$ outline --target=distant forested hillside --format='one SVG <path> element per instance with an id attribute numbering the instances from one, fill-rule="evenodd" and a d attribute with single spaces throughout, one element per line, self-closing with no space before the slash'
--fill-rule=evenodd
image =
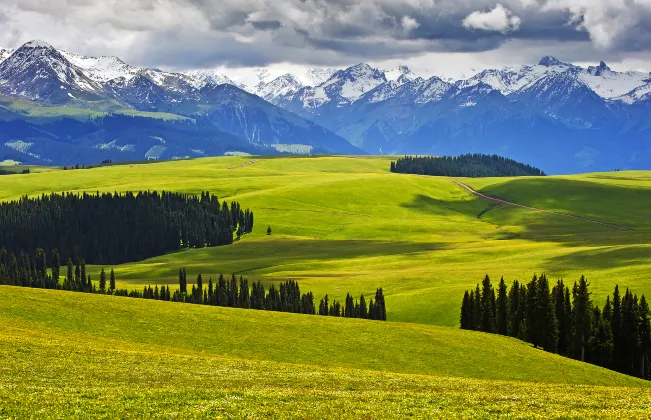
<path id="1" fill-rule="evenodd" d="M 251 232 L 253 225 L 253 213 L 248 209 L 241 209 L 238 202 L 220 202 L 216 196 L 202 192 L 200 197 L 168 192 L 140 192 L 136 193 L 58 194 L 43 195 L 0 204 L 0 243 L 11 253 L 18 254 L 39 248 L 50 252 L 56 248 L 62 260 L 73 259 L 83 255 L 90 264 L 112 264 L 141 260 L 183 248 L 199 248 L 232 244 L 234 231 L 238 237 Z"/>
<path id="2" fill-rule="evenodd" d="M 406 156 L 391 163 L 391 172 L 398 173 L 438 176 L 475 177 L 531 176 L 545 176 L 546 174 L 538 168 L 496 155 L 468 154 L 455 157 L 435 157 L 431 156 L 421 157 L 414 157 Z"/>

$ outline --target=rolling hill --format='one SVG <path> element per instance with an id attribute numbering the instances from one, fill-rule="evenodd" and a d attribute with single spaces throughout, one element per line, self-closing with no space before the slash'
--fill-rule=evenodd
<path id="1" fill-rule="evenodd" d="M 104 417 L 213 417 L 270 416 L 277 418 L 346 416 L 384 418 L 409 415 L 419 417 L 560 417 L 564 416 L 644 418 L 651 400 L 651 392 L 645 382 L 596 367 L 538 351 L 518 340 L 440 327 L 217 308 L 56 291 L 33 290 L 2 286 L 0 290 L 0 355 L 6 362 L 0 368 L 0 411 L 3 416 L 52 418 L 61 416 Z"/>
<path id="2" fill-rule="evenodd" d="M 302 290 L 343 300 L 346 292 L 371 295 L 377 286 L 385 290 L 388 322 L 348 319 L 193 305 L 110 296 L 0 286 L 0 355 L 6 362 L 0 368 L 0 414 L 6 416 L 149 417 L 348 417 L 527 418 L 586 418 L 646 418 L 651 400 L 647 382 L 538 350 L 516 339 L 457 329 L 462 294 L 488 274 L 494 279 L 528 281 L 534 273 L 546 272 L 551 281 L 562 276 L 569 285 L 583 274 L 589 278 L 593 301 L 600 305 L 616 284 L 640 294 L 651 294 L 648 201 L 651 173 L 638 171 L 547 177 L 457 179 L 488 196 L 563 214 L 553 214 L 499 203 L 479 197 L 449 178 L 389 173 L 389 157 L 252 157 L 195 158 L 147 164 L 129 164 L 70 171 L 34 167 L 31 174 L 0 175 L 0 201 L 55 191 L 100 191 L 171 190 L 197 194 L 208 189 L 223 199 L 237 201 L 255 211 L 254 232 L 230 246 L 186 250 L 114 267 L 120 289 L 167 284 L 176 289 L 178 269 L 185 266 L 189 279 L 235 273 L 267 285 L 287 279 L 298 279 Z M 97 279 L 100 267 L 88 265 L 87 272 Z M 614 227 L 570 217 L 565 214 L 606 222 Z"/>
<path id="3" fill-rule="evenodd" d="M 342 300 L 346 292 L 372 294 L 378 286 L 385 290 L 389 320 L 451 326 L 458 326 L 458 312 L 463 292 L 478 283 L 488 273 L 496 282 L 502 275 L 508 283 L 516 279 L 528 281 L 534 274 L 545 272 L 551 280 L 561 277 L 571 284 L 584 273 L 590 281 L 594 301 L 600 305 L 616 284 L 651 296 L 651 285 L 647 275 L 650 265 L 651 248 L 648 244 L 648 191 L 651 187 L 649 172 L 619 172 L 578 176 L 469 179 L 462 181 L 478 190 L 529 206 L 569 213 L 633 229 L 624 231 L 575 219 L 497 204 L 477 197 L 449 179 L 389 173 L 390 157 L 357 158 L 347 157 L 293 158 L 230 157 L 164 162 L 145 165 L 121 165 L 81 171 L 57 171 L 0 177 L 0 200 L 57 191 L 96 191 L 173 190 L 198 194 L 209 189 L 223 199 L 234 200 L 255 211 L 254 233 L 230 247 L 185 250 L 141 262 L 115 267 L 119 285 L 127 287 L 160 284 L 176 285 L 179 266 L 187 267 L 189 277 L 236 273 L 266 284 L 292 278 L 299 280 L 303 288 Z M 274 230 L 271 236 L 265 235 L 268 225 Z"/>

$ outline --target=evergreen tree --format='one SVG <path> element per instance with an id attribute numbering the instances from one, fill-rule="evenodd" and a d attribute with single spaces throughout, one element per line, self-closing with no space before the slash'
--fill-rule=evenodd
<path id="1" fill-rule="evenodd" d="M 469 314 L 469 295 L 468 291 L 466 291 L 463 298 L 461 307 L 460 326 L 461 329 L 470 329 Z"/>
<path id="2" fill-rule="evenodd" d="M 363 294 L 360 296 L 359 305 L 359 317 L 364 319 L 368 318 L 368 312 L 365 298 Z"/>
<path id="3" fill-rule="evenodd" d="M 509 291 L 508 296 L 508 335 L 512 337 L 518 337 L 518 332 L 521 322 L 518 318 L 518 311 L 520 292 L 520 284 L 516 279 Z"/>
<path id="4" fill-rule="evenodd" d="M 475 303 L 474 290 L 470 290 L 468 302 L 467 329 L 472 330 L 476 330 L 477 326 L 475 322 L 476 318 L 475 311 Z"/>
<path id="5" fill-rule="evenodd" d="M 622 323 L 622 317 L 621 298 L 618 286 L 617 284 L 614 290 L 612 302 L 612 317 L 611 326 L 613 337 L 613 350 L 612 365 L 613 369 L 621 372 L 625 367 L 623 350 Z"/>
<path id="6" fill-rule="evenodd" d="M 115 281 L 115 276 L 114 269 L 112 268 L 110 273 L 109 280 L 109 288 L 111 292 L 115 291 L 115 286 L 116 288 Z"/>
<path id="7" fill-rule="evenodd" d="M 504 281 L 503 276 L 498 287 L 497 308 L 497 333 L 503 335 L 508 335 L 508 315 L 509 317 L 508 303 L 507 288 Z"/>
<path id="8" fill-rule="evenodd" d="M 60 259 L 58 249 L 54 248 L 52 252 L 51 261 L 52 276 L 52 280 L 53 288 L 55 289 L 59 287 L 60 275 Z"/>
<path id="9" fill-rule="evenodd" d="M 572 347 L 574 350 L 575 357 L 582 361 L 585 361 L 586 346 L 591 335 L 591 325 L 592 303 L 588 289 L 589 285 L 583 274 L 578 284 L 575 283 L 573 292 L 574 326 L 574 332 L 572 340 Z"/>
<path id="10" fill-rule="evenodd" d="M 69 257 L 67 264 L 67 271 L 66 278 L 64 282 L 64 289 L 67 290 L 74 290 L 74 282 L 73 265 L 72 261 Z"/>
<path id="11" fill-rule="evenodd" d="M 538 278 L 537 303 L 537 308 L 536 315 L 539 320 L 537 323 L 540 335 L 539 339 L 540 343 L 544 350 L 555 353 L 557 351 L 558 329 L 555 313 L 555 308 L 550 293 L 549 284 L 545 274 L 543 274 Z"/>
<path id="12" fill-rule="evenodd" d="M 272 233 L 271 227 L 269 226 L 268 225 L 267 234 L 267 235 L 271 235 Z"/>
<path id="13" fill-rule="evenodd" d="M 180 292 L 181 296 L 186 295 L 187 295 L 187 283 L 186 272 L 185 268 L 180 268 L 179 271 L 179 280 Z"/>
<path id="14" fill-rule="evenodd" d="M 603 317 L 601 312 L 598 307 L 594 307 L 592 317 L 592 327 L 591 329 L 592 335 L 589 340 L 588 345 L 589 361 L 594 364 L 604 367 L 609 366 L 612 353 L 613 344 L 612 337 L 612 331 L 608 322 Z"/>
<path id="15" fill-rule="evenodd" d="M 105 293 L 106 289 L 106 274 L 103 266 L 100 273 L 99 285 L 100 291 L 101 293 Z"/>
<path id="16" fill-rule="evenodd" d="M 639 377 L 646 379 L 650 379 L 649 370 L 650 370 L 649 363 L 649 358 L 651 346 L 651 315 L 648 303 L 644 295 L 642 295 L 639 305 L 639 324 L 638 328 L 640 339 L 640 360 L 639 365 L 640 369 L 639 373 Z"/>
<path id="17" fill-rule="evenodd" d="M 493 309 L 494 303 L 494 292 L 488 275 L 487 274 L 482 282 L 481 305 L 481 312 L 480 331 L 489 332 L 494 332 L 494 313 Z"/>
<path id="18" fill-rule="evenodd" d="M 237 307 L 238 303 L 238 289 L 237 280 L 235 275 L 233 272 L 232 276 L 228 290 L 228 306 L 231 307 Z"/>
<path id="19" fill-rule="evenodd" d="M 526 324 L 525 340 L 533 344 L 536 349 L 540 344 L 540 331 L 539 320 L 537 316 L 538 304 L 538 279 L 536 275 L 534 275 L 530 283 L 527 284 L 526 301 L 525 326 Z"/>
<path id="20" fill-rule="evenodd" d="M 474 319 L 475 330 L 480 330 L 482 321 L 482 298 L 480 288 L 478 283 L 475 288 L 474 299 L 474 305 L 475 305 L 474 309 L 475 321 Z"/>

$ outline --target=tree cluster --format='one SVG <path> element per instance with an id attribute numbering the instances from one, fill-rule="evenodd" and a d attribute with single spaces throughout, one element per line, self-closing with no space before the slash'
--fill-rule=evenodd
<path id="1" fill-rule="evenodd" d="M 59 289 L 80 292 L 109 294 L 120 296 L 207 305 L 316 315 L 313 292 L 301 293 L 298 282 L 291 280 L 280 283 L 278 288 L 273 284 L 266 290 L 260 281 L 249 286 L 248 280 L 234 275 L 228 280 L 221 274 L 215 283 L 210 277 L 206 285 L 201 274 L 198 275 L 194 284 L 188 285 L 186 268 L 179 269 L 179 289 L 172 292 L 168 286 L 145 286 L 142 291 L 122 289 L 116 289 L 116 276 L 112 268 L 109 275 L 102 267 L 97 283 L 92 281 L 91 275 L 87 273 L 85 260 L 80 256 L 74 263 L 69 258 L 62 274 L 58 250 L 54 250 L 49 258 L 42 249 L 38 249 L 33 259 L 21 251 L 18 257 L 2 248 L 0 252 L 0 285 L 7 285 L 38 288 Z M 371 300 L 368 309 L 363 295 L 355 303 L 349 293 L 346 298 L 346 304 L 343 308 L 336 302 L 337 311 L 322 313 L 323 299 L 321 300 L 319 315 L 341 316 L 379 320 L 386 320 L 386 312 L 382 288 L 376 290 L 375 302 Z M 327 308 L 328 297 L 326 294 L 325 303 Z"/>
<path id="2" fill-rule="evenodd" d="M 4 247 L 0 251 L 0 284 L 37 288 L 58 289 L 82 292 L 107 292 L 107 276 L 103 268 L 100 274 L 99 281 L 99 290 L 87 272 L 85 260 L 81 257 L 76 258 L 74 264 L 71 258 L 68 258 L 66 265 L 61 267 L 59 251 L 55 248 L 49 257 L 43 249 L 38 248 L 33 258 L 21 251 L 17 257 L 13 252 L 9 253 Z M 115 291 L 115 273 L 111 270 L 109 279 L 108 291 Z M 61 273 L 63 268 L 66 273 Z"/>
<path id="3" fill-rule="evenodd" d="M 24 174 L 28 174 L 30 173 L 30 169 L 28 167 L 27 169 L 23 169 L 18 171 L 9 171 L 4 169 L 0 169 L 0 175 L 5 175 Z"/>
<path id="4" fill-rule="evenodd" d="M 406 156 L 391 163 L 391 172 L 398 173 L 439 176 L 462 177 L 492 177 L 515 176 L 545 176 L 545 173 L 538 168 L 496 155 L 468 154 L 455 157 L 438 157 L 430 156 L 418 157 Z"/>
<path id="5" fill-rule="evenodd" d="M 24 197 L 16 201 L 0 203 L 0 243 L 6 247 L 8 252 L 19 253 L 23 250 L 40 248 L 50 252 L 57 249 L 62 260 L 76 259 L 78 255 L 84 255 L 88 262 L 94 264 L 115 264 L 146 259 L 185 247 L 198 248 L 232 244 L 234 231 L 239 236 L 252 232 L 254 219 L 251 210 L 242 210 L 238 202 L 220 202 L 216 196 L 203 191 L 200 197 L 176 193 L 148 191 L 135 193 L 57 194 L 44 195 L 34 198 Z"/>
<path id="6" fill-rule="evenodd" d="M 650 357 L 651 343 L 651 316 L 648 304 L 644 294 L 640 299 L 627 289 L 624 296 L 620 296 L 619 289 L 616 285 L 612 299 L 609 295 L 602 309 L 592 303 L 588 282 L 583 275 L 570 289 L 560 279 L 552 288 L 544 274 L 539 277 L 535 276 L 527 285 L 515 280 L 509 291 L 502 277 L 496 292 L 488 276 L 474 290 L 466 291 L 462 301 L 460 322 L 462 329 L 475 330 L 517 337 L 545 350 L 646 379 L 651 379 Z"/>
<path id="7" fill-rule="evenodd" d="M 354 299 L 348 292 L 343 306 L 334 298 L 331 303 L 327 294 L 324 298 L 320 300 L 318 314 L 324 316 L 328 316 L 382 320 L 386 321 L 386 312 L 385 301 L 382 288 L 376 289 L 375 300 L 371 299 L 367 307 L 365 296 L 362 294 L 359 299 Z"/>

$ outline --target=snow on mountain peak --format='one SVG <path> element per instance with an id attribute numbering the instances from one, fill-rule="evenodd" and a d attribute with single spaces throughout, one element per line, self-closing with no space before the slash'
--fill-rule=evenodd
<path id="1" fill-rule="evenodd" d="M 538 64 L 542 66 L 548 67 L 557 66 L 569 66 L 569 64 L 561 61 L 551 56 L 545 56 L 540 60 Z"/>
<path id="2" fill-rule="evenodd" d="M 21 48 L 36 48 L 53 49 L 53 47 L 48 43 L 44 41 L 38 40 L 33 40 L 23 45 Z"/>
<path id="3" fill-rule="evenodd" d="M 196 70 L 184 73 L 192 79 L 196 80 L 196 83 L 193 84 L 195 88 L 200 88 L 206 85 L 211 84 L 217 85 L 226 84 L 235 85 L 235 83 L 228 77 L 222 73 L 216 70 Z"/>
<path id="4" fill-rule="evenodd" d="M 255 94 L 272 103 L 276 104 L 279 98 L 284 98 L 289 101 L 293 96 L 296 93 L 304 86 L 296 77 L 288 73 L 277 78 L 268 83 L 265 84 L 258 89 Z"/>
<path id="5" fill-rule="evenodd" d="M 115 79 L 122 78 L 129 80 L 139 73 L 142 69 L 127 64 L 119 58 L 112 56 L 106 56 L 92 57 L 75 54 L 60 50 L 60 53 L 69 61 L 83 70 L 86 75 L 92 80 L 103 83 Z"/>
<path id="6" fill-rule="evenodd" d="M 603 61 L 602 60 L 598 66 L 592 66 L 588 67 L 587 72 L 592 75 L 596 76 L 600 76 L 607 72 L 611 72 L 611 70 L 609 66 Z"/>
<path id="7" fill-rule="evenodd" d="M 416 79 L 418 77 L 406 66 L 401 64 L 398 68 L 384 72 L 385 77 L 389 81 L 397 82 L 400 85 Z"/>
<path id="8" fill-rule="evenodd" d="M 8 58 L 12 54 L 14 50 L 12 49 L 0 48 L 0 62 L 1 62 Z"/>
<path id="9" fill-rule="evenodd" d="M 338 70 L 333 68 L 313 68 L 307 70 L 305 80 L 304 81 L 306 85 L 313 86 L 317 86 L 322 84 L 332 77 L 332 75 Z"/>

